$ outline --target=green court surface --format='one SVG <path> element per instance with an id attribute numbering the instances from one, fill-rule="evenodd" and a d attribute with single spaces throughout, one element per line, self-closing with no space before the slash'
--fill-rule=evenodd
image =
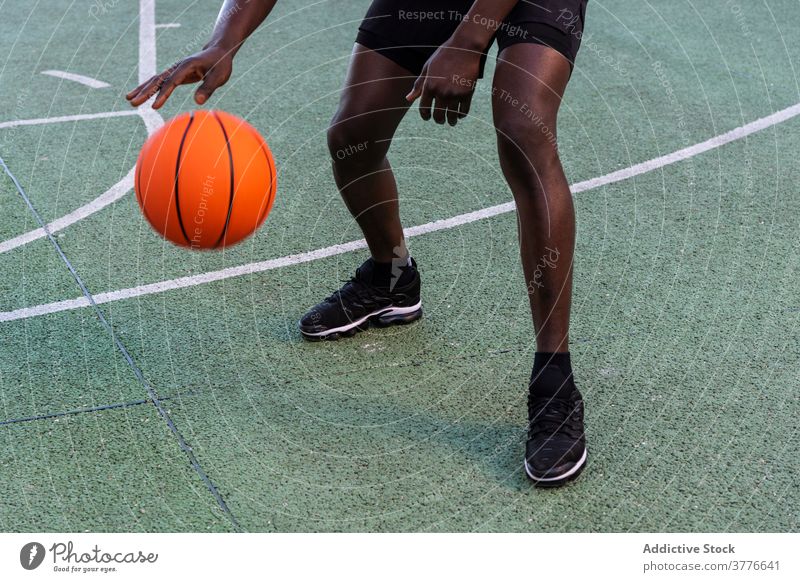
<path id="1" fill-rule="evenodd" d="M 408 241 L 422 271 L 425 317 L 413 326 L 366 332 L 336 343 L 303 343 L 295 324 L 306 308 L 336 288 L 365 257 L 365 250 L 329 250 L 361 237 L 332 184 L 325 137 L 366 0 L 283 1 L 237 56 L 233 78 L 210 103 L 247 119 L 265 135 L 280 167 L 278 199 L 264 227 L 251 240 L 220 253 L 193 253 L 164 242 L 146 226 L 126 180 L 148 131 L 162 122 L 157 114 L 131 112 L 123 98 L 129 88 L 205 43 L 218 9 L 211 3 L 152 0 L 105 2 L 0 3 L 0 153 L 114 329 L 114 338 L 81 296 L 82 292 L 7 175 L 0 178 L 0 531 L 796 531 L 800 523 L 799 322 L 800 149 L 799 14 L 796 0 L 673 2 L 589 1 L 585 41 L 560 116 L 561 155 L 575 192 L 579 228 L 572 334 L 576 379 L 586 399 L 590 463 L 579 480 L 559 490 L 534 490 L 522 471 L 526 388 L 534 347 L 512 212 L 430 227 L 431 223 L 507 203 L 511 198 L 498 167 L 488 96 L 492 58 L 468 119 L 454 129 L 423 123 L 414 112 L 403 122 L 392 151 L 406 227 L 425 226 Z M 194 106 L 189 89 L 180 89 L 160 114 L 166 119 Z M 41 73 L 49 69 L 79 74 L 109 84 L 101 89 Z M 114 340 L 121 340 L 146 382 L 139 380 Z M 677 160 L 662 157 L 696 145 Z M 303 254 L 325 248 L 323 258 Z"/>

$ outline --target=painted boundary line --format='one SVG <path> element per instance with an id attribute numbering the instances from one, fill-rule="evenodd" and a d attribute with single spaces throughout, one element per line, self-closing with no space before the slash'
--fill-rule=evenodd
<path id="1" fill-rule="evenodd" d="M 104 193 L 87 204 L 51 222 L 46 225 L 50 232 L 58 232 L 94 213 L 124 196 L 133 186 L 135 170 L 132 168 L 125 176 Z M 0 254 L 42 238 L 46 238 L 46 231 L 42 228 L 37 228 L 0 243 Z"/>
<path id="2" fill-rule="evenodd" d="M 97 198 L 67 214 L 46 224 L 50 232 L 58 232 L 98 212 L 121 198 L 133 188 L 135 168 L 131 168 L 126 175 Z M 7 127 L 38 125 L 76 121 L 92 120 L 117 117 L 139 116 L 145 125 L 148 135 L 150 135 L 163 125 L 164 121 L 160 114 L 148 107 L 143 107 L 138 109 L 74 115 L 58 117 L 11 121 L 0 123 L 0 129 Z M 36 240 L 47 237 L 43 228 L 36 228 L 10 239 L 0 242 L 0 255 Z"/>
<path id="3" fill-rule="evenodd" d="M 41 74 L 74 82 L 96 89 L 111 87 L 108 83 L 91 77 L 58 70 L 47 70 L 41 72 Z"/>
<path id="4" fill-rule="evenodd" d="M 81 114 L 45 118 L 41 118 L 18 120 L 13 120 L 4 122 L 0 122 L 0 129 L 16 127 L 60 123 L 75 121 L 91 120 L 116 117 L 134 116 L 139 114 L 137 110 L 132 109 L 130 110 L 114 111 L 97 113 Z"/>
<path id="5" fill-rule="evenodd" d="M 195 275 L 182 277 L 94 295 L 95 303 L 101 304 L 195 286 L 236 277 L 273 270 L 314 261 L 366 248 L 366 242 L 362 239 L 305 252 Z M 743 138 L 796 117 L 800 114 L 800 103 L 789 107 L 704 141 L 676 151 L 602 176 L 577 183 L 571 186 L 573 194 L 584 192 L 619 182 L 686 160 Z M 510 202 L 405 229 L 406 237 L 412 237 L 453 228 L 514 211 L 514 202 Z M 0 313 L 0 322 L 7 322 L 87 307 L 91 305 L 84 296 L 72 299 L 43 304 Z"/>

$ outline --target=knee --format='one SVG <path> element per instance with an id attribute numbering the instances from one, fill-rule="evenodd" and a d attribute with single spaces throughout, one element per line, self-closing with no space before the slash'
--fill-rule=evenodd
<path id="1" fill-rule="evenodd" d="M 512 114 L 505 116 L 495 121 L 499 153 L 505 171 L 520 176 L 532 176 L 545 172 L 559 164 L 555 118 L 539 116 L 533 111 L 516 111 Z"/>
<path id="2" fill-rule="evenodd" d="M 375 133 L 370 129 L 369 114 L 363 115 L 337 112 L 332 121 L 327 131 L 327 142 L 330 155 L 334 164 L 338 166 L 366 166 L 379 163 L 385 156 L 389 147 L 381 140 L 376 138 Z"/>

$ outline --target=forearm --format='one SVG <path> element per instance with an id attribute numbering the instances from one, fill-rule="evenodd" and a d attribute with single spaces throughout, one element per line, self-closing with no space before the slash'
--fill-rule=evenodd
<path id="1" fill-rule="evenodd" d="M 223 48 L 235 54 L 244 42 L 268 16 L 278 0 L 225 0 L 219 12 L 211 38 L 204 48 L 212 46 Z"/>
<path id="2" fill-rule="evenodd" d="M 456 47 L 477 51 L 483 51 L 488 45 L 493 36 L 514 7 L 521 0 L 475 0 L 464 19 L 459 25 L 450 40 Z"/>

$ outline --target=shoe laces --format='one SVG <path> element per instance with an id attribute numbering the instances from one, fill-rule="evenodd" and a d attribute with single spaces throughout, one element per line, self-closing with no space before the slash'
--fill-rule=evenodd
<path id="1" fill-rule="evenodd" d="M 558 434 L 564 434 L 572 438 L 579 438 L 582 434 L 582 424 L 580 416 L 581 401 L 573 399 L 564 399 L 545 396 L 534 396 L 530 394 L 528 402 L 529 434 L 531 438 L 543 434 L 549 437 Z"/>
<path id="2" fill-rule="evenodd" d="M 368 284 L 359 277 L 359 271 L 357 270 L 356 275 L 347 280 L 343 280 L 344 285 L 325 300 L 330 303 L 339 303 L 346 305 L 355 302 L 361 304 L 374 302 L 376 298 L 382 296 L 380 290 Z"/>

